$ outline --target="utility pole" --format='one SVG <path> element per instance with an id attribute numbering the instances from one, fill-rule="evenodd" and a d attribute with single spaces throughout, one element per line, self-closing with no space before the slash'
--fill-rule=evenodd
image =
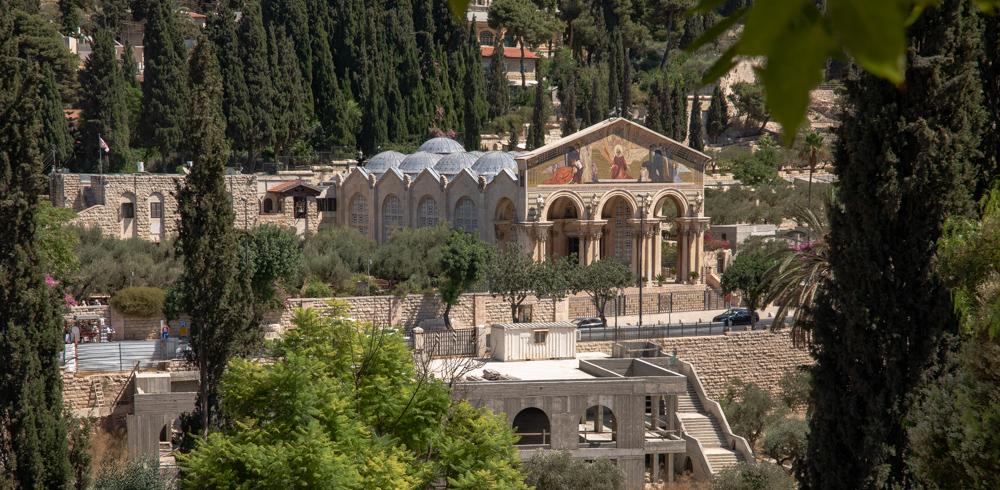
<path id="1" fill-rule="evenodd" d="M 639 213 L 640 217 L 639 244 L 640 243 L 639 252 L 640 250 L 639 261 L 639 327 L 643 326 L 643 285 L 645 277 L 644 276 L 643 264 L 644 242 L 644 216 L 646 199 L 646 195 L 642 194 L 637 195 L 641 202 Z"/>

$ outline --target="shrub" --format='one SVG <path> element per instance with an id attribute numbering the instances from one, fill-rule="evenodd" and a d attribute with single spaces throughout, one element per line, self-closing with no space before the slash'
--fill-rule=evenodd
<path id="1" fill-rule="evenodd" d="M 326 298 L 334 296 L 327 284 L 313 278 L 305 289 L 302 294 L 303 297 L 310 298 Z"/>
<path id="2" fill-rule="evenodd" d="M 165 490 L 172 487 L 170 479 L 162 474 L 159 467 L 159 461 L 157 457 L 147 454 L 124 460 L 106 461 L 101 471 L 94 482 L 93 490 Z"/>
<path id="3" fill-rule="evenodd" d="M 564 450 L 547 454 L 539 452 L 534 454 L 522 465 L 521 470 L 525 475 L 525 483 L 539 490 L 550 490 L 573 489 L 616 490 L 624 487 L 626 476 L 625 472 L 609 459 L 605 458 L 599 458 L 591 462 L 582 461 L 573 459 L 569 451 Z"/>
<path id="4" fill-rule="evenodd" d="M 711 489 L 716 490 L 790 490 L 797 488 L 794 479 L 780 467 L 772 463 L 763 462 L 758 465 L 743 462 L 727 467 L 714 475 L 711 481 Z"/>
<path id="5" fill-rule="evenodd" d="M 798 369 L 793 369 L 784 373 L 778 382 L 778 385 L 781 391 L 781 399 L 791 410 L 797 410 L 808 406 L 811 387 L 811 376 L 809 372 Z"/>
<path id="6" fill-rule="evenodd" d="M 761 449 L 764 455 L 774 459 L 780 465 L 784 466 L 785 463 L 791 463 L 793 468 L 805 457 L 806 453 L 809 428 L 808 423 L 804 420 L 792 417 L 780 419 L 765 430 L 764 435 L 761 439 Z"/>
<path id="7" fill-rule="evenodd" d="M 148 318 L 159 315 L 163 310 L 166 294 L 163 289 L 152 287 L 139 286 L 125 288 L 121 290 L 111 298 L 110 303 L 114 308 L 124 315 Z"/>
<path id="8" fill-rule="evenodd" d="M 766 428 L 770 426 L 785 415 L 785 409 L 772 396 L 770 392 L 763 389 L 754 383 L 744 383 L 738 379 L 733 379 L 725 394 L 719 402 L 734 433 L 747 439 L 750 446 L 754 447 Z"/>

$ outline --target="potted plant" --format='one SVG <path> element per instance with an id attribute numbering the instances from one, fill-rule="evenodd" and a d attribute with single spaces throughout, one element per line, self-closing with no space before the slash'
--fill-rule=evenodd
<path id="1" fill-rule="evenodd" d="M 662 274 L 658 274 L 655 278 L 658 284 L 657 285 L 661 287 L 666 280 L 666 277 Z"/>
<path id="2" fill-rule="evenodd" d="M 669 269 L 669 273 L 671 277 L 676 277 L 677 275 L 677 269 L 676 267 L 672 267 Z"/>
<path id="3" fill-rule="evenodd" d="M 698 279 L 699 275 L 697 271 L 691 271 L 689 274 L 691 281 L 692 284 L 696 283 Z"/>

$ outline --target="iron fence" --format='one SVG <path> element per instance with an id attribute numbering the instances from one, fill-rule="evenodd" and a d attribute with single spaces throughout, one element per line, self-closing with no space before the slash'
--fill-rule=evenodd
<path id="1" fill-rule="evenodd" d="M 703 291 L 692 291 L 653 293 L 642 294 L 642 314 L 652 314 L 711 310 L 728 308 L 740 304 L 739 299 L 724 294 L 716 290 L 707 290 Z M 622 294 L 605 305 L 605 317 L 640 315 L 640 294 Z M 592 317 L 600 316 L 590 297 L 575 297 L 569 299 L 569 306 L 570 316 L 575 318 Z"/>
<path id="2" fill-rule="evenodd" d="M 60 355 L 60 364 L 65 365 L 73 372 L 111 372 L 132 370 L 137 363 L 144 366 L 174 359 L 178 357 L 178 342 L 152 341 L 125 341 L 123 342 L 113 342 L 65 344 L 65 349 Z"/>
<path id="3" fill-rule="evenodd" d="M 423 337 L 424 351 L 434 357 L 469 356 L 476 354 L 476 329 L 464 329 L 462 330 L 451 330 L 423 332 Z"/>
<path id="4" fill-rule="evenodd" d="M 681 337 L 720 335 L 724 334 L 727 328 L 723 322 L 709 322 L 707 323 L 677 324 L 664 324 L 635 326 L 603 327 L 579 329 L 579 341 L 615 341 L 638 340 L 651 340 Z"/>

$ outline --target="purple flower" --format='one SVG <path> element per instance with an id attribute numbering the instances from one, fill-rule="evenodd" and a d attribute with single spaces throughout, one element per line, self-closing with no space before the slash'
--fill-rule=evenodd
<path id="1" fill-rule="evenodd" d="M 60 283 L 54 279 L 51 275 L 47 273 L 45 283 L 51 288 L 56 286 L 56 285 Z"/>

